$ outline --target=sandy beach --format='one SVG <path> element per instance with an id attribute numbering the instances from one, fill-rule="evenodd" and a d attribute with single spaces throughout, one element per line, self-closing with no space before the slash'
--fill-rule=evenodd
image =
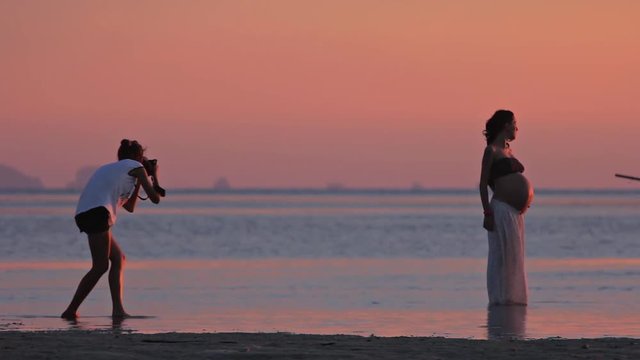
<path id="1" fill-rule="evenodd" d="M 199 359 L 231 359 L 250 358 L 273 359 L 403 359 L 410 358 L 433 359 L 611 359 L 640 359 L 640 340 L 624 338 L 577 339 L 508 340 L 496 341 L 457 339 L 436 337 L 365 337 L 345 335 L 297 335 L 285 333 L 201 333 L 126 334 L 110 332 L 82 331 L 56 331 L 52 332 L 0 332 L 0 359 L 174 359 L 178 358 Z"/>

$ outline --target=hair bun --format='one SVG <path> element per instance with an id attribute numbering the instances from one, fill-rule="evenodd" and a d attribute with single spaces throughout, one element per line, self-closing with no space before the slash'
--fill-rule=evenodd
<path id="1" fill-rule="evenodd" d="M 121 142 L 121 146 L 129 146 L 130 142 L 131 141 L 127 139 L 123 139 Z"/>

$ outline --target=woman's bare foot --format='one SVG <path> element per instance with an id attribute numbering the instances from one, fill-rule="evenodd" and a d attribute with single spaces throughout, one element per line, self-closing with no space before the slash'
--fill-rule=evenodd
<path id="1" fill-rule="evenodd" d="M 66 311 L 62 313 L 60 317 L 67 320 L 74 320 L 78 318 L 79 317 L 77 313 L 76 312 L 72 312 L 68 310 L 66 310 Z"/>

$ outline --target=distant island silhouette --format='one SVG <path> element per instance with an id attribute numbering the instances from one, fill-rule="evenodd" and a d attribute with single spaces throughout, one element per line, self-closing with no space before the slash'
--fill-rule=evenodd
<path id="1" fill-rule="evenodd" d="M 326 190 L 331 191 L 342 191 L 346 189 L 345 185 L 343 183 L 337 182 L 328 182 L 326 186 Z"/>
<path id="2" fill-rule="evenodd" d="M 43 189 L 44 185 L 40 179 L 36 177 L 29 176 L 14 168 L 6 165 L 0 164 L 0 189 L 10 190 L 39 189 Z"/>
<path id="3" fill-rule="evenodd" d="M 213 185 L 213 189 L 218 190 L 229 190 L 232 188 L 231 187 L 230 183 L 226 177 L 220 177 L 215 181 Z"/>

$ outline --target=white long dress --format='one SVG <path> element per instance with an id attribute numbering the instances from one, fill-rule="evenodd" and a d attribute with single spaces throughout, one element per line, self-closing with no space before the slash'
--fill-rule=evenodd
<path id="1" fill-rule="evenodd" d="M 517 210 L 511 206 L 499 200 L 491 199 L 491 205 L 495 222 L 494 231 L 488 232 L 489 251 L 487 269 L 487 287 L 490 305 L 526 305 L 528 300 L 527 287 L 527 280 L 525 268 L 524 216 Z"/>

